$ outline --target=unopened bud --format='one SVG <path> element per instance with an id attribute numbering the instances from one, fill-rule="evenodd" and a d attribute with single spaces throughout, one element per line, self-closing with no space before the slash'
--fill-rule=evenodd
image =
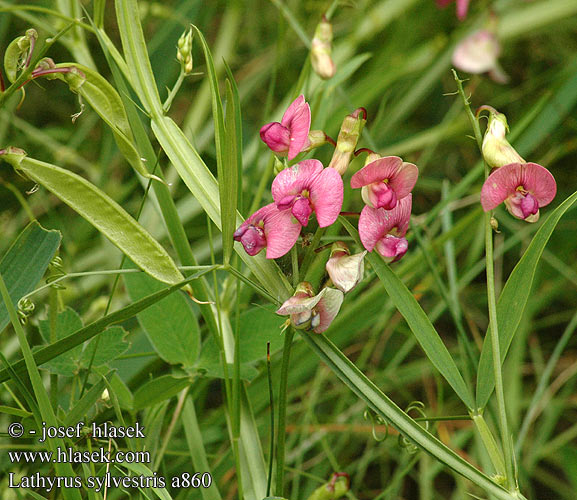
<path id="1" fill-rule="evenodd" d="M 311 151 L 327 143 L 327 137 L 324 131 L 320 130 L 311 130 L 308 135 L 308 145 L 301 151 L 306 152 Z"/>
<path id="2" fill-rule="evenodd" d="M 497 233 L 500 233 L 499 229 L 498 231 L 499 225 L 498 221 L 493 215 L 490 220 L 490 224 L 492 229 Z"/>
<path id="3" fill-rule="evenodd" d="M 190 74 L 193 69 L 192 48 L 193 32 L 191 27 L 189 30 L 184 32 L 179 39 L 177 43 L 177 58 L 181 64 L 182 71 L 186 74 Z"/>
<path id="4" fill-rule="evenodd" d="M 350 485 L 350 479 L 347 473 L 334 473 L 329 482 L 316 489 L 308 499 L 309 500 L 336 500 L 342 497 L 349 491 Z"/>
<path id="5" fill-rule="evenodd" d="M 339 133 L 335 150 L 329 166 L 336 169 L 342 176 L 347 169 L 352 157 L 366 121 L 366 110 L 363 108 L 359 108 L 352 113 L 346 116 L 343 122 Z"/>
<path id="6" fill-rule="evenodd" d="M 500 113 L 495 110 L 491 110 L 488 124 L 483 141 L 482 148 L 483 156 L 486 162 L 490 167 L 495 168 L 514 163 L 526 163 L 525 161 L 510 144 L 505 137 L 508 130 L 507 120 L 504 114 Z"/>
<path id="7" fill-rule="evenodd" d="M 335 65 L 331 57 L 333 33 L 332 25 L 324 15 L 321 21 L 316 28 L 311 47 L 311 61 L 313 69 L 318 76 L 323 79 L 329 79 L 333 77 L 336 71 Z"/>

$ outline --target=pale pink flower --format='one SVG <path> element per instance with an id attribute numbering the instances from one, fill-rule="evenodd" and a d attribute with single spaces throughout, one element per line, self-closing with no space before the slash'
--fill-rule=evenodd
<path id="1" fill-rule="evenodd" d="M 412 206 L 412 195 L 410 194 L 400 200 L 393 210 L 377 209 L 372 208 L 369 206 L 365 206 L 361 213 L 358 226 L 360 239 L 366 250 L 371 251 L 375 248 L 388 262 L 393 262 L 399 260 L 406 252 L 408 248 L 408 243 L 405 236 L 408 229 Z"/>
<path id="2" fill-rule="evenodd" d="M 344 294 L 339 290 L 332 288 L 324 288 L 319 294 L 315 295 L 311 284 L 307 282 L 302 282 L 297 287 L 294 295 L 282 304 L 283 305 L 275 312 L 280 315 L 290 315 L 291 322 L 295 328 L 306 329 L 311 329 L 316 333 L 321 333 L 328 329 L 331 323 L 338 313 L 344 298 Z"/>
<path id="3" fill-rule="evenodd" d="M 462 21 L 466 18 L 468 10 L 469 2 L 471 0 L 456 0 L 457 15 L 458 19 Z M 437 5 L 442 8 L 443 8 L 450 4 L 454 0 L 436 0 Z"/>
<path id="4" fill-rule="evenodd" d="M 363 277 L 364 273 L 364 258 L 367 252 L 365 251 L 354 255 L 350 255 L 350 251 L 344 243 L 339 241 L 334 243 L 331 248 L 331 255 L 325 267 L 334 285 L 343 292 L 347 293 L 356 287 Z"/>
<path id="5" fill-rule="evenodd" d="M 481 201 L 483 208 L 486 212 L 496 208 L 499 204 L 504 202 L 508 211 L 515 217 L 530 222 L 536 222 L 539 217 L 539 208 L 548 205 L 554 198 L 556 194 L 556 183 L 552 174 L 544 167 L 535 163 L 512 163 L 503 166 L 494 171 L 486 180 L 481 190 Z"/>
<path id="6" fill-rule="evenodd" d="M 498 58 L 501 52 L 501 47 L 499 42 L 495 33 L 486 29 L 481 29 L 464 38 L 456 47 L 453 53 L 452 60 L 453 65 L 458 69 L 473 74 L 480 74 L 488 72 L 492 79 L 499 83 L 507 83 L 508 77 L 501 68 L 498 62 Z"/>
<path id="7" fill-rule="evenodd" d="M 365 166 L 353 175 L 351 179 L 351 188 L 362 188 L 362 199 L 370 208 L 383 208 L 389 211 L 396 206 L 398 201 L 407 196 L 412 190 L 418 178 L 418 169 L 414 164 L 403 162 L 401 158 L 394 156 L 388 156 L 373 161 Z"/>
<path id="8" fill-rule="evenodd" d="M 343 185 L 342 178 L 334 168 L 323 168 L 320 161 L 313 159 L 301 162 L 289 168 L 283 170 L 277 175 L 272 184 L 272 196 L 279 210 L 290 209 L 290 213 L 297 219 L 302 226 L 307 226 L 311 214 L 315 212 L 320 227 L 326 227 L 334 223 L 340 212 L 343 200 Z"/>
<path id="9" fill-rule="evenodd" d="M 300 95 L 289 107 L 283 116 L 280 123 L 276 122 L 269 123 L 263 126 L 260 131 L 260 137 L 271 150 L 278 153 L 287 154 L 290 161 L 297 156 L 307 145 L 311 121 L 311 114 L 309 105 L 305 100 L 304 96 Z"/>
<path id="10" fill-rule="evenodd" d="M 295 244 L 300 234 L 301 226 L 293 217 L 290 210 L 279 210 L 273 202 L 260 209 L 244 221 L 234 234 L 234 240 L 239 241 L 249 255 L 253 256 L 257 254 L 265 247 L 267 248 L 266 253 L 266 258 L 271 259 L 280 257 L 286 254 Z"/>

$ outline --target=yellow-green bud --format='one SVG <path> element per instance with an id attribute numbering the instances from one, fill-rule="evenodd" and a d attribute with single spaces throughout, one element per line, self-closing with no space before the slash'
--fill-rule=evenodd
<path id="1" fill-rule="evenodd" d="M 366 110 L 363 108 L 359 108 L 352 113 L 346 116 L 343 122 L 339 133 L 335 150 L 329 166 L 336 169 L 342 176 L 346 171 L 350 162 L 363 129 L 366 122 Z"/>
<path id="2" fill-rule="evenodd" d="M 193 32 L 191 27 L 189 30 L 184 32 L 179 39 L 177 43 L 177 59 L 180 61 L 182 69 L 185 74 L 190 74 L 193 69 L 192 48 Z"/>
<path id="3" fill-rule="evenodd" d="M 311 130 L 308 135 L 308 145 L 301 152 L 307 152 L 317 148 L 327 143 L 327 137 L 325 133 L 321 130 Z"/>
<path id="4" fill-rule="evenodd" d="M 349 490 L 349 475 L 342 473 L 334 473 L 330 481 L 316 489 L 308 499 L 309 500 L 337 500 L 346 494 Z"/>
<path id="5" fill-rule="evenodd" d="M 503 166 L 512 163 L 525 163 L 525 161 L 510 144 L 505 137 L 508 130 L 507 120 L 504 114 L 491 111 L 487 128 L 482 145 L 482 150 L 483 156 L 486 162 L 490 167 L 495 168 Z"/>
<path id="6" fill-rule="evenodd" d="M 324 15 L 321 22 L 317 25 L 311 46 L 311 62 L 313 69 L 318 76 L 323 79 L 329 79 L 333 77 L 336 71 L 335 65 L 331 57 L 332 47 L 333 32 L 331 24 Z"/>

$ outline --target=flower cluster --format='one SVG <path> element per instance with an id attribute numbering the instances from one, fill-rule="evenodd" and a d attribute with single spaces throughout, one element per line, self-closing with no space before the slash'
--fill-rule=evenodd
<path id="1" fill-rule="evenodd" d="M 302 94 L 290 105 L 280 121 L 267 124 L 260 129 L 261 140 L 278 156 L 293 160 L 302 152 L 311 150 L 329 141 L 336 145 L 330 165 L 326 169 L 318 159 L 307 159 L 282 169 L 272 182 L 271 191 L 273 202 L 261 208 L 247 218 L 234 233 L 234 239 L 242 244 L 246 252 L 253 257 L 266 247 L 266 258 L 273 259 L 281 257 L 291 250 L 299 238 L 302 228 L 307 227 L 314 214 L 320 229 L 332 225 L 340 214 L 343 202 L 344 190 L 342 177 L 354 155 L 366 150 L 355 150 L 366 119 L 366 111 L 360 107 L 344 119 L 336 144 L 323 131 L 310 131 L 311 114 L 309 105 Z M 298 285 L 294 294 L 276 312 L 281 315 L 289 315 L 294 327 L 310 329 L 317 333 L 325 331 L 339 311 L 345 295 L 363 279 L 364 267 L 363 259 L 367 252 L 376 249 L 389 263 L 398 260 L 406 253 L 408 245 L 405 237 L 408 227 L 412 204 L 411 192 L 418 178 L 418 167 L 395 156 L 382 157 L 370 151 L 366 165 L 351 177 L 351 188 L 361 188 L 361 195 L 366 205 L 361 212 L 359 222 L 359 235 L 365 251 L 352 255 L 344 242 L 334 242 L 326 267 L 329 281 L 316 296 L 311 283 L 303 282 Z"/>
<path id="2" fill-rule="evenodd" d="M 489 106 L 482 106 L 477 113 L 484 110 L 489 111 L 489 122 L 482 145 L 483 156 L 488 165 L 494 169 L 485 182 L 481 191 L 481 201 L 484 211 L 488 212 L 503 203 L 510 214 L 527 222 L 536 222 L 539 218 L 539 209 L 549 204 L 554 198 L 556 194 L 556 183 L 552 174 L 544 167 L 536 163 L 526 162 L 507 141 L 505 136 L 508 129 L 506 117 Z"/>
<path id="3" fill-rule="evenodd" d="M 397 261 L 406 253 L 408 246 L 405 236 L 408 229 L 412 206 L 412 197 L 411 192 L 414 187 L 418 177 L 418 169 L 414 164 L 403 162 L 401 158 L 394 156 L 385 157 L 381 158 L 374 154 L 370 154 L 364 167 L 351 177 L 351 188 L 361 188 L 362 198 L 366 204 L 361 213 L 359 221 L 359 235 L 364 247 L 369 251 L 375 249 L 389 262 Z"/>

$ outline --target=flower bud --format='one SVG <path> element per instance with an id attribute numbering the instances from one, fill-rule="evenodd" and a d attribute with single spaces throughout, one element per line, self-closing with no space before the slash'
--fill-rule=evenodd
<path id="1" fill-rule="evenodd" d="M 505 136 L 508 131 L 507 121 L 505 115 L 494 110 L 491 110 L 488 124 L 482 144 L 482 153 L 485 160 L 488 165 L 493 168 L 501 167 L 513 163 L 526 163 L 524 159 L 520 156 L 507 140 Z"/>
<path id="2" fill-rule="evenodd" d="M 191 27 L 190 29 L 182 34 L 177 43 L 177 59 L 180 61 L 182 70 L 185 74 L 190 74 L 193 69 L 192 48 L 193 32 Z"/>
<path id="3" fill-rule="evenodd" d="M 301 151 L 306 152 L 311 151 L 327 143 L 327 137 L 324 131 L 320 130 L 311 130 L 308 135 L 308 143 L 306 147 Z"/>
<path id="4" fill-rule="evenodd" d="M 336 500 L 344 496 L 349 491 L 350 485 L 350 479 L 347 473 L 333 473 L 330 481 L 317 488 L 307 500 Z"/>
<path id="5" fill-rule="evenodd" d="M 366 110 L 363 108 L 359 108 L 344 118 L 339 134 L 335 150 L 329 166 L 335 169 L 342 176 L 346 171 L 350 162 L 366 121 Z"/>
<path id="6" fill-rule="evenodd" d="M 347 293 L 356 287 L 363 277 L 364 273 L 364 258 L 366 251 L 350 256 L 350 252 L 345 243 L 339 241 L 332 244 L 330 257 L 326 264 L 326 269 L 334 285 L 344 293 Z"/>
<path id="7" fill-rule="evenodd" d="M 323 79 L 329 79 L 333 77 L 336 71 L 335 65 L 331 57 L 333 33 L 332 26 L 325 15 L 317 26 L 312 42 L 311 49 L 311 62 L 313 69 L 318 76 Z"/>

